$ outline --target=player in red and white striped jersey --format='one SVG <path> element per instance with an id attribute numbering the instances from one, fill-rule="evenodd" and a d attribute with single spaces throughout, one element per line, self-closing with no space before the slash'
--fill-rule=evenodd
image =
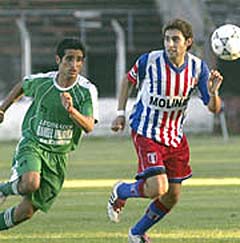
<path id="1" fill-rule="evenodd" d="M 209 100 L 209 96 L 206 85 L 209 71 L 207 65 L 198 58 L 190 54 L 187 55 L 181 67 L 179 68 L 173 65 L 165 52 L 163 50 L 159 51 L 154 51 L 141 56 L 128 74 L 128 80 L 135 86 L 141 87 L 137 99 L 136 104 L 130 117 L 130 123 L 133 130 L 137 133 L 166 145 L 169 146 L 177 147 L 181 141 L 183 136 L 182 127 L 188 102 L 195 89 L 199 87 L 204 104 L 207 104 Z M 138 78 L 140 72 L 145 72 L 144 80 Z"/>
<path id="2" fill-rule="evenodd" d="M 189 164 L 189 147 L 186 137 L 183 132 L 183 126 L 186 114 L 186 109 L 189 101 L 194 92 L 198 91 L 204 105 L 208 106 L 209 110 L 216 113 L 220 111 L 221 107 L 221 100 L 218 94 L 223 78 L 217 70 L 210 71 L 207 65 L 204 61 L 188 52 L 192 45 L 193 41 L 192 26 L 187 22 L 180 19 L 174 19 L 165 25 L 163 29 L 164 39 L 164 49 L 155 51 L 141 55 L 123 80 L 118 103 L 118 113 L 112 125 L 112 131 L 118 131 L 124 129 L 125 125 L 125 109 L 129 92 L 134 88 L 138 89 L 136 101 L 130 116 L 130 125 L 132 129 L 132 137 L 138 157 L 138 173 L 136 177 L 136 182 L 130 184 L 121 182 L 114 186 L 112 194 L 108 203 L 108 214 L 110 219 L 115 222 L 119 222 L 119 214 L 127 199 L 133 197 L 142 197 L 154 199 L 144 215 L 129 232 L 129 242 L 142 242 L 146 231 L 166 215 L 178 201 L 181 189 L 181 182 L 192 175 L 191 168 Z"/>

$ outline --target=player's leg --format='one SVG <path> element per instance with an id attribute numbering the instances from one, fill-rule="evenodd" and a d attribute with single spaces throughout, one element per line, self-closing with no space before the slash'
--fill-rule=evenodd
<path id="1" fill-rule="evenodd" d="M 16 225 L 21 222 L 31 218 L 34 213 L 37 209 L 32 203 L 29 197 L 30 194 L 34 194 L 39 188 L 40 184 L 41 158 L 35 148 L 30 143 L 26 143 L 22 140 L 17 148 L 16 153 L 14 157 L 12 169 L 12 175 L 9 181 L 1 184 L 0 188 L 0 192 L 6 197 L 10 195 L 19 195 L 23 196 L 22 202 L 16 207 L 11 207 L 0 213 L 0 230 L 8 229 Z"/>
<path id="2" fill-rule="evenodd" d="M 149 229 L 158 222 L 163 219 L 166 214 L 174 207 L 178 200 L 180 196 L 181 188 L 181 183 L 170 183 L 168 192 L 165 194 L 160 198 L 158 198 L 151 202 L 142 218 L 132 227 L 129 233 L 129 242 L 139 242 L 133 239 L 141 239 L 141 237 L 145 236 L 148 229 Z"/>
<path id="3" fill-rule="evenodd" d="M 11 207 L 0 213 L 0 230 L 5 230 L 13 227 L 25 221 L 30 219 L 37 210 L 37 208 L 33 206 L 31 201 L 26 197 L 23 197 L 23 199 L 19 204 L 19 205 L 15 207 Z"/>
<path id="4" fill-rule="evenodd" d="M 36 177 L 34 177 L 35 173 L 31 173 L 31 172 L 23 174 L 19 183 L 19 191 L 28 192 L 23 198 L 23 200 L 17 207 L 13 207 L 6 210 L 0 214 L 0 230 L 8 229 L 26 220 L 30 219 L 35 212 L 39 209 L 45 212 L 49 210 L 61 190 L 64 180 L 66 164 L 65 162 L 67 157 L 66 155 L 58 155 L 55 153 L 52 154 L 44 150 L 41 155 L 42 160 L 41 175 L 41 183 L 36 183 Z M 35 190 L 38 185 L 41 186 L 36 190 Z M 33 192 L 30 191 L 33 190 Z"/>
<path id="5" fill-rule="evenodd" d="M 166 193 L 168 189 L 168 181 L 167 176 L 163 167 L 154 166 L 146 169 L 141 173 L 141 177 L 140 175 L 137 176 L 138 180 L 132 183 L 130 183 L 120 182 L 115 185 L 114 188 L 118 197 L 122 199 L 122 200 L 126 200 L 128 198 L 138 197 L 147 198 L 154 198 L 162 195 Z"/>
<path id="6" fill-rule="evenodd" d="M 166 173 L 163 173 L 158 175 L 150 177 L 145 180 L 144 187 L 144 196 L 151 199 L 165 195 L 167 193 L 169 186 L 168 179 Z M 154 167 L 150 168 L 153 169 L 154 169 Z"/>
<path id="7" fill-rule="evenodd" d="M 108 215 L 111 221 L 115 222 L 119 222 L 119 215 L 124 205 L 125 205 L 126 199 L 134 197 L 147 198 L 153 198 L 161 196 L 168 191 L 168 180 L 165 171 L 165 166 L 163 165 L 162 154 L 161 156 L 162 151 L 165 147 L 155 142 L 150 139 L 144 137 L 137 134 L 133 134 L 133 139 L 137 153 L 139 162 L 138 176 L 137 174 L 136 179 L 138 180 L 132 183 L 127 183 L 121 182 L 116 184 L 113 188 L 112 193 L 108 202 Z"/>
<path id="8" fill-rule="evenodd" d="M 9 181 L 0 183 L 0 205 L 4 203 L 7 197 L 7 196 L 12 195 L 18 195 L 17 187 L 19 180 L 16 180 L 12 182 Z"/>
<path id="9" fill-rule="evenodd" d="M 0 190 L 3 194 L 5 197 L 11 195 L 25 195 L 31 193 L 35 191 L 39 188 L 40 184 L 40 173 L 35 171 L 30 171 L 32 172 L 27 172 L 25 173 L 19 178 L 13 181 L 9 181 L 0 185 Z"/>
<path id="10" fill-rule="evenodd" d="M 169 183 L 169 187 L 168 192 L 159 198 L 151 202 L 142 218 L 134 225 L 130 231 L 129 236 L 129 242 L 139 242 L 137 240 L 144 236 L 147 230 L 149 229 L 163 218 L 175 205 L 178 201 L 180 196 L 181 188 L 181 182 L 187 178 L 191 177 L 191 168 L 189 164 L 189 149 L 186 137 L 184 137 L 180 145 L 176 148 L 169 147 L 165 152 L 164 159 L 164 165 L 165 165 Z"/>
<path id="11" fill-rule="evenodd" d="M 108 202 L 108 206 L 107 207 L 109 219 L 113 222 L 117 223 L 120 220 L 119 215 L 121 211 L 125 205 L 127 198 L 139 197 L 140 198 L 155 198 L 160 196 L 167 192 L 168 187 L 168 183 L 166 174 L 161 174 L 148 178 L 140 179 L 133 183 L 129 183 L 119 182 L 113 187 L 113 189 L 112 193 Z"/>
<path id="12" fill-rule="evenodd" d="M 171 209 L 176 205 L 180 198 L 182 184 L 180 183 L 169 183 L 169 189 L 167 193 L 165 194 L 160 198 L 159 199 L 160 203 L 164 205 L 164 206 L 170 210 Z"/>
<path id="13" fill-rule="evenodd" d="M 137 182 L 133 183 L 126 183 L 117 189 L 121 195 L 127 199 L 131 197 L 141 197 L 152 198 L 160 196 L 167 192 L 168 188 L 168 179 L 167 179 L 165 166 L 163 160 L 163 156 L 165 147 L 158 143 L 157 143 L 151 139 L 142 136 L 132 131 L 132 138 L 136 151 L 138 158 L 138 173 L 136 177 Z"/>
<path id="14" fill-rule="evenodd" d="M 41 157 L 38 152 L 38 148 L 32 143 L 22 139 L 17 147 L 15 155 L 13 161 L 12 170 L 12 174 L 9 181 L 0 184 L 0 196 L 2 199 L 10 195 L 25 195 L 32 192 L 37 190 L 39 188 L 40 182 L 41 161 Z"/>

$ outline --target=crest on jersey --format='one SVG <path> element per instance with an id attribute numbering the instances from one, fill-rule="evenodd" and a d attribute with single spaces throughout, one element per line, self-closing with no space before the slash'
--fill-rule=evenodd
<path id="1" fill-rule="evenodd" d="M 151 164 L 156 164 L 157 160 L 157 156 L 156 152 L 149 152 L 151 153 L 147 153 L 148 163 Z"/>

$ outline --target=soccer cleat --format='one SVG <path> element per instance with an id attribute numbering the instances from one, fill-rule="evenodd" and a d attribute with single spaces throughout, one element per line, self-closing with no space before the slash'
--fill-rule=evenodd
<path id="1" fill-rule="evenodd" d="M 128 239 L 128 243 L 151 243 L 150 239 L 146 234 L 142 235 L 133 235 L 131 231 L 131 229 L 129 230 Z"/>
<path id="2" fill-rule="evenodd" d="M 107 209 L 107 213 L 110 220 L 115 223 L 118 223 L 120 220 L 119 216 L 121 211 L 125 204 L 126 200 L 121 199 L 118 197 L 117 190 L 119 187 L 119 186 L 123 184 L 123 182 L 118 182 L 118 183 L 114 185 L 111 195 L 108 202 Z"/>

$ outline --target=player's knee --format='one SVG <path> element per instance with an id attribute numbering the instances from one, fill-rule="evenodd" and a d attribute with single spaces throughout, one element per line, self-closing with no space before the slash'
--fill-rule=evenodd
<path id="1" fill-rule="evenodd" d="M 27 184 L 25 188 L 26 188 L 26 192 L 29 193 L 30 193 L 34 192 L 38 190 L 40 186 L 40 182 L 36 180 L 32 180 L 34 181 L 31 181 Z"/>
<path id="2" fill-rule="evenodd" d="M 40 185 L 40 175 L 37 173 L 30 173 L 32 174 L 27 174 L 22 177 L 21 180 L 19 184 L 19 192 L 22 194 L 26 194 L 34 192 L 39 189 Z"/>

